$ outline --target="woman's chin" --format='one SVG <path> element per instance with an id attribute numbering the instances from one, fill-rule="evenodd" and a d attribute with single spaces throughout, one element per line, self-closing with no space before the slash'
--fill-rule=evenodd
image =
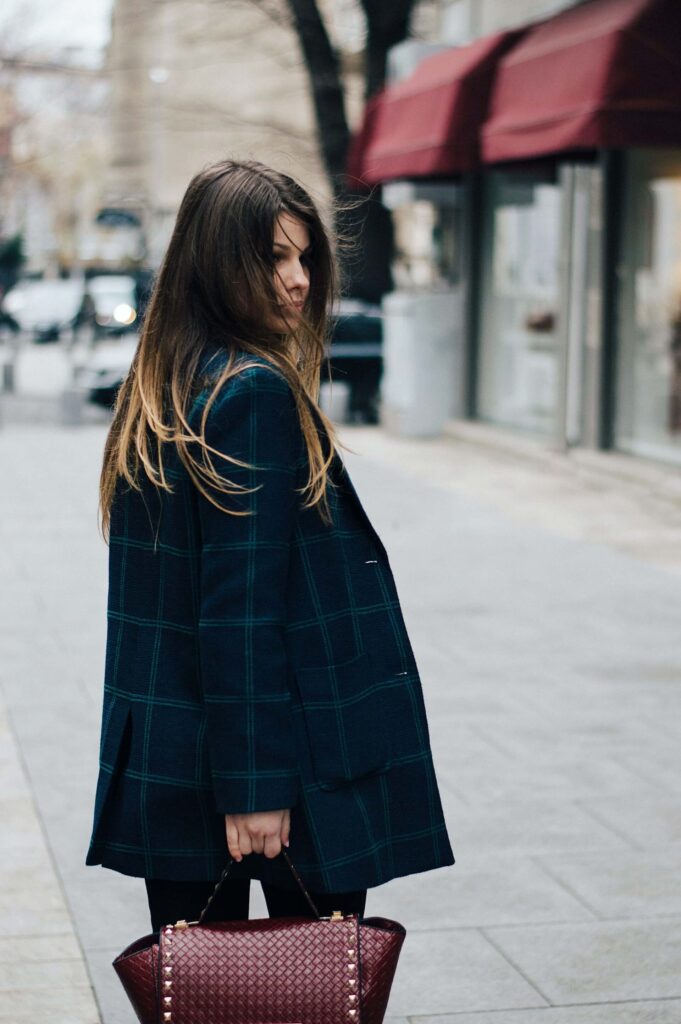
<path id="1" fill-rule="evenodd" d="M 296 329 L 300 321 L 300 313 L 293 311 L 284 315 L 273 316 L 268 323 L 269 328 L 278 333 L 291 333 Z"/>

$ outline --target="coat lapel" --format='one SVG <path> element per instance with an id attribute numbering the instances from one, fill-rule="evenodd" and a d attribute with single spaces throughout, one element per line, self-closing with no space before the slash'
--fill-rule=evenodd
<path id="1" fill-rule="evenodd" d="M 345 464 L 336 450 L 331 466 L 331 471 L 334 477 L 341 485 L 353 503 L 373 542 L 384 562 L 388 563 L 388 556 L 385 548 L 378 534 L 370 520 L 355 489 Z M 227 351 L 220 344 L 207 343 L 200 365 L 200 370 L 205 371 L 210 360 L 215 357 L 223 359 Z M 313 413 L 320 435 L 328 442 L 328 436 L 319 415 L 316 405 L 310 401 L 309 406 Z M 243 352 L 244 357 L 269 362 L 261 357 L 253 356 L 249 353 Z"/>
<path id="2" fill-rule="evenodd" d="M 376 530 L 370 520 L 355 489 L 349 474 L 343 462 L 337 454 L 334 461 L 338 464 L 338 475 L 343 486 L 346 492 L 354 503 L 356 508 L 383 560 L 388 563 L 388 556 L 386 550 Z"/>
<path id="3" fill-rule="evenodd" d="M 354 486 L 348 471 L 338 451 L 336 451 L 330 467 L 334 479 L 338 481 L 355 506 L 359 515 L 384 562 L 388 563 L 388 556 L 385 548 L 379 536 L 363 506 Z M 328 444 L 328 436 L 315 406 L 310 402 L 310 407 L 317 423 L 319 432 Z"/>

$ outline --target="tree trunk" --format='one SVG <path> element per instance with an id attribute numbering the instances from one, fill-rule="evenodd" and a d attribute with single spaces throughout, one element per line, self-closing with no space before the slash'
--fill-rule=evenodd
<path id="1" fill-rule="evenodd" d="M 365 102 L 384 87 L 387 71 L 387 56 L 390 48 L 405 40 L 409 36 L 411 16 L 417 0 L 359 0 L 366 17 L 367 33 L 365 57 Z M 363 228 L 363 239 L 364 267 L 359 267 L 354 285 L 356 295 L 371 302 L 379 302 L 382 295 L 394 288 L 391 268 L 394 250 L 394 233 L 391 213 L 381 203 L 381 187 L 372 190 L 372 197 L 369 201 Z"/>
<path id="2" fill-rule="evenodd" d="M 417 0 L 359 0 L 366 17 L 367 31 L 365 74 L 365 99 L 369 100 L 385 83 L 387 67 L 387 53 L 391 47 L 403 41 L 409 36 L 411 16 Z"/>
<path id="3" fill-rule="evenodd" d="M 330 39 L 315 0 L 287 0 L 293 19 L 307 67 L 315 111 L 322 157 L 334 195 L 343 195 L 346 158 L 350 139 L 350 134 L 345 111 L 345 100 L 339 59 Z"/>
<path id="4" fill-rule="evenodd" d="M 380 203 L 380 190 L 375 189 L 370 198 L 349 193 L 346 184 L 346 164 L 350 135 L 346 114 L 344 91 L 339 57 L 330 39 L 316 0 L 286 0 L 300 44 L 308 72 L 317 125 L 321 155 L 335 199 L 340 200 L 340 211 L 336 219 L 336 227 L 340 234 L 357 240 L 358 256 L 342 256 L 342 269 L 346 294 L 377 303 L 383 294 L 392 288 L 393 229 L 390 212 Z M 366 18 L 367 34 L 365 61 L 365 97 L 371 97 L 385 82 L 387 54 L 390 47 L 405 39 L 409 32 L 411 14 L 417 0 L 359 0 Z M 363 200 L 355 209 L 343 209 L 343 199 Z"/>

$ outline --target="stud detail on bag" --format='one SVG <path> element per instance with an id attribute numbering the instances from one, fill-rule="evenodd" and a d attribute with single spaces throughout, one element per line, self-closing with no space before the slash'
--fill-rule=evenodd
<path id="1" fill-rule="evenodd" d="M 172 1024 L 172 999 L 171 995 L 172 981 L 172 941 L 174 932 L 172 925 L 168 925 L 163 929 L 165 941 L 164 946 L 164 982 L 163 1013 L 162 1017 L 164 1024 Z"/>
<path id="2" fill-rule="evenodd" d="M 347 949 L 347 953 L 349 958 L 347 966 L 350 975 L 356 970 L 355 956 L 356 957 L 355 943 L 357 938 L 356 929 L 354 925 L 354 919 L 350 918 L 349 940 Z M 349 1004 L 348 1013 L 350 1021 L 356 1021 L 357 1015 L 357 1009 L 353 1005 L 357 999 L 357 995 L 351 990 L 349 993 Z M 352 990 L 355 984 L 355 977 L 349 977 L 349 985 Z"/>

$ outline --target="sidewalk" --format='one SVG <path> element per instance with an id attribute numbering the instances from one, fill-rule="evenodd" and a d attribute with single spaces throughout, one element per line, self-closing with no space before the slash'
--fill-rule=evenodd
<path id="1" fill-rule="evenodd" d="M 34 804 L 6 712 L 0 710 L 0 818 L 3 824 L 0 833 L 0 912 L 3 924 L 0 940 L 0 1021 L 28 1024 L 40 1019 L 49 1019 L 52 1024 L 97 1024 L 99 1016 L 80 948 Z"/>
<path id="2" fill-rule="evenodd" d="M 341 438 L 363 455 L 344 455 L 365 507 L 387 546 L 424 685 L 436 767 L 457 865 L 396 880 L 369 892 L 366 912 L 400 919 L 408 929 L 386 1024 L 676 1024 L 681 1020 L 681 636 L 679 628 L 681 504 L 646 493 L 639 485 L 489 451 L 465 441 L 412 442 L 392 439 L 374 428 L 344 428 Z M 0 1019 L 23 1024 L 48 1012 L 52 1021 L 98 1021 L 83 964 L 93 981 L 104 1024 L 133 1024 L 134 1017 L 110 965 L 114 955 L 148 928 L 142 881 L 83 866 L 96 772 L 106 607 L 106 549 L 96 530 L 97 481 L 105 428 L 94 424 L 72 429 L 8 424 L 0 433 L 0 572 L 6 581 L 0 608 L 0 682 L 13 733 L 2 732 L 2 905 L 15 908 L 0 944 Z M 262 894 L 252 885 L 250 917 L 267 916 Z M 52 934 L 60 934 L 58 963 L 50 959 Z M 59 995 L 40 983 L 52 975 Z M 23 760 L 17 765 L 12 733 Z"/>

